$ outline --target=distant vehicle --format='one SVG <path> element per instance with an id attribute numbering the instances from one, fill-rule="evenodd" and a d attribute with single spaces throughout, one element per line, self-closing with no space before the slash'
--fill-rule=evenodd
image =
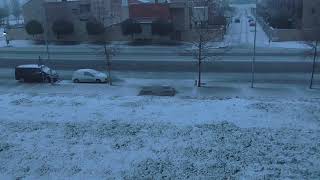
<path id="1" fill-rule="evenodd" d="M 24 65 L 20 65 L 15 68 L 15 79 L 20 81 L 21 82 L 48 82 L 46 83 L 54 82 L 58 81 L 59 77 L 56 71 L 52 70 L 48 67 L 44 65 L 31 64 L 28 64 Z"/>
<path id="2" fill-rule="evenodd" d="M 238 18 L 236 18 L 234 22 L 236 23 L 240 23 L 240 19 Z"/>
<path id="3" fill-rule="evenodd" d="M 251 26 L 255 26 L 256 24 L 256 22 L 252 21 L 251 21 L 249 25 Z"/>
<path id="4" fill-rule="evenodd" d="M 255 21 L 253 19 L 249 19 L 248 22 L 250 22 Z"/>
<path id="5" fill-rule="evenodd" d="M 75 83 L 85 82 L 90 83 L 103 83 L 108 81 L 108 76 L 104 73 L 91 69 L 79 69 L 73 73 L 72 80 Z"/>

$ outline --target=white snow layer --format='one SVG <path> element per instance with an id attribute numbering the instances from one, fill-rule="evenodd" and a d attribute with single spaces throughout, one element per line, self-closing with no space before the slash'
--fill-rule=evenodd
<path id="1" fill-rule="evenodd" d="M 10 93 L 0 95 L 0 179 L 20 178 L 25 179 L 180 179 L 318 179 L 320 175 L 320 110 L 320 100 L 315 98 L 302 99 L 246 98 L 237 98 L 145 97 L 129 96 L 125 97 L 96 95 L 81 96 L 77 95 L 57 95 L 53 94 L 41 95 L 35 93 L 27 94 Z"/>

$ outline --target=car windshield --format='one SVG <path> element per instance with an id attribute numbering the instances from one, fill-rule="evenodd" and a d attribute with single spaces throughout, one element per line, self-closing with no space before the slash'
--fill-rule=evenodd
<path id="1" fill-rule="evenodd" d="M 101 73 L 100 72 L 95 70 L 88 70 L 87 72 L 93 75 L 97 75 Z"/>

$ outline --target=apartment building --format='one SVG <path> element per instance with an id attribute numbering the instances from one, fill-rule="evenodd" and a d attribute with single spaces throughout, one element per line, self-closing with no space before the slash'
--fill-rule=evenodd
<path id="1" fill-rule="evenodd" d="M 26 23 L 32 20 L 35 20 L 43 24 L 43 26 L 47 25 L 48 30 L 49 38 L 53 40 L 57 40 L 54 36 L 53 32 L 51 31 L 53 22 L 59 19 L 63 19 L 72 22 L 76 31 L 71 35 L 67 36 L 62 39 L 70 41 L 68 40 L 82 41 L 88 39 L 86 31 L 86 22 L 91 19 L 95 19 L 103 23 L 106 28 L 110 28 L 114 25 L 118 24 L 128 18 L 128 4 L 127 0 L 61 0 L 31 0 L 26 3 L 22 6 L 23 11 L 23 15 Z"/>
<path id="2" fill-rule="evenodd" d="M 273 23 L 273 19 L 278 19 L 278 17 L 286 17 L 288 22 L 288 28 L 300 28 L 302 24 L 303 4 L 303 0 L 260 0 L 258 6 L 258 13 L 263 16 L 266 21 L 270 23 Z M 292 27 L 289 27 L 289 23 L 290 25 Z"/>
<path id="3" fill-rule="evenodd" d="M 293 26 L 288 28 L 278 28 L 270 29 L 267 31 L 270 31 L 273 37 L 270 38 L 281 40 L 302 40 L 311 39 L 311 34 L 318 34 L 319 30 L 315 31 L 310 29 L 319 29 L 320 19 L 320 0 L 259 0 L 258 9 L 259 14 L 263 17 L 266 22 L 269 23 L 271 17 L 276 18 L 280 16 L 287 17 L 289 22 L 291 22 Z"/>
<path id="4" fill-rule="evenodd" d="M 123 21 L 128 18 L 129 15 L 128 2 L 127 0 L 90 0 L 92 14 L 98 21 L 103 22 L 103 23 L 106 27 L 117 24 Z"/>
<path id="5" fill-rule="evenodd" d="M 303 5 L 303 11 L 302 26 L 304 29 L 308 29 L 316 27 L 320 28 L 320 0 L 304 0 Z"/>
<path id="6" fill-rule="evenodd" d="M 307 40 L 320 40 L 320 0 L 304 0 L 303 13 L 302 26 L 303 38 Z"/>
<path id="7" fill-rule="evenodd" d="M 22 13 L 24 18 L 24 22 L 28 22 L 32 20 L 36 20 L 40 22 L 43 22 L 44 20 L 44 4 L 48 2 L 58 2 L 58 0 L 29 0 L 23 5 L 22 9 Z"/>
<path id="8" fill-rule="evenodd" d="M 296 24 L 295 28 L 300 29 L 309 28 L 313 26 L 315 24 L 319 23 L 320 19 L 320 0 L 260 0 L 259 2 L 259 6 L 260 10 L 264 9 L 270 16 L 277 16 L 284 15 L 288 16 L 290 20 L 295 22 L 294 23 Z"/>
<path id="9" fill-rule="evenodd" d="M 154 1 L 154 3 L 134 3 L 129 6 L 130 13 L 129 17 L 137 20 L 143 23 L 144 28 L 146 32 L 148 32 L 146 27 L 149 27 L 153 20 L 158 19 L 164 19 L 171 22 L 173 25 L 174 31 L 170 37 L 173 40 L 178 40 L 189 41 L 193 40 L 193 36 L 195 28 L 197 23 L 206 22 L 206 23 L 213 24 L 214 20 L 213 19 L 219 15 L 221 11 L 215 10 L 221 6 L 219 6 L 220 0 L 210 1 L 208 4 L 206 0 L 192 0 L 194 1 L 186 0 L 168 0 L 164 2 L 159 0 L 160 1 Z M 147 34 L 149 34 L 149 38 L 156 38 L 150 36 L 150 29 L 149 33 L 143 34 L 143 37 L 148 37 Z M 199 21 L 197 22 L 197 18 L 201 15 L 202 18 L 198 19 Z M 210 26 L 214 29 L 217 26 Z"/>
<path id="10" fill-rule="evenodd" d="M 193 13 L 200 7 L 208 6 L 206 16 L 209 21 L 220 13 L 217 9 L 221 0 L 211 1 L 211 5 L 203 4 L 206 0 L 196 0 L 192 1 L 188 0 L 168 0 L 164 2 L 159 1 L 155 1 L 155 3 L 144 3 L 138 0 L 75 0 L 71 1 L 65 0 L 29 0 L 23 7 L 23 13 L 26 23 L 32 20 L 36 20 L 47 26 L 49 31 L 49 38 L 53 40 L 57 40 L 53 33 L 51 31 L 53 22 L 59 19 L 67 20 L 73 23 L 76 30 L 74 33 L 63 38 L 65 40 L 84 41 L 91 37 L 89 37 L 86 32 L 86 22 L 91 19 L 95 19 L 103 23 L 107 31 L 105 35 L 109 40 L 125 40 L 129 38 L 122 36 L 121 31 L 120 23 L 129 18 L 134 18 L 147 24 L 156 19 L 166 17 L 166 19 L 174 24 L 174 31 L 170 38 L 174 40 L 191 40 L 191 35 L 195 25 L 192 19 Z M 196 4 L 192 4 L 191 2 L 196 2 Z M 148 23 L 145 21 L 149 18 Z M 129 8 L 131 12 L 129 16 Z M 38 38 L 42 36 L 37 36 Z"/>

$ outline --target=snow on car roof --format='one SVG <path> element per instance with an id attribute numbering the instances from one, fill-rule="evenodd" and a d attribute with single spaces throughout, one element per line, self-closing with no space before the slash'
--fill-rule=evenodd
<path id="1" fill-rule="evenodd" d="M 37 68 L 41 67 L 37 64 L 24 64 L 26 65 L 22 65 L 16 66 L 19 68 Z"/>
<path id="2" fill-rule="evenodd" d="M 80 69 L 75 72 L 96 72 L 94 73 L 99 72 L 93 69 Z"/>

